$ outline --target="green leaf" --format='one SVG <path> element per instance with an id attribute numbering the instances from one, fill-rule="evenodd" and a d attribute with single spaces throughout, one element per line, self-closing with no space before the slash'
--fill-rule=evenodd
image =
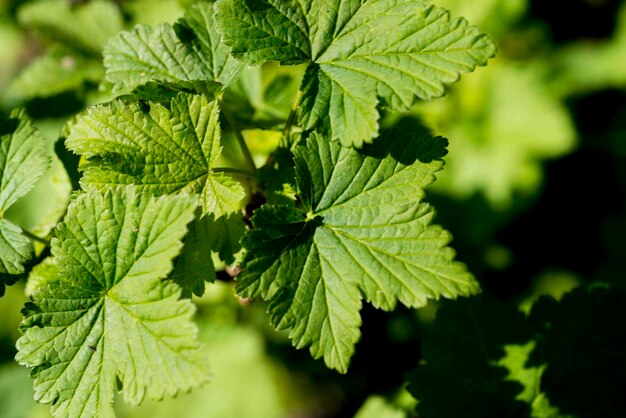
<path id="1" fill-rule="evenodd" d="M 245 229 L 241 214 L 234 213 L 229 216 L 223 216 L 216 220 L 210 215 L 201 217 L 190 224 L 188 233 L 185 238 L 183 251 L 175 263 L 172 279 L 183 288 L 183 296 L 190 297 L 192 293 L 197 296 L 203 296 L 205 289 L 205 282 L 214 282 L 216 271 L 212 256 L 213 251 L 219 253 L 221 259 L 228 263 L 233 263 L 235 254 L 241 249 L 239 242 L 244 235 Z"/>
<path id="2" fill-rule="evenodd" d="M 219 110 L 216 101 L 210 102 L 203 96 L 180 93 L 167 104 L 152 103 L 148 109 L 141 103 L 116 102 L 91 108 L 87 114 L 79 117 L 70 129 L 66 144 L 69 149 L 86 156 L 89 162 L 82 167 L 84 175 L 80 182 L 83 188 L 101 190 L 111 187 L 135 186 L 140 190 L 154 195 L 171 194 L 199 194 L 202 219 L 197 220 L 192 226 L 182 254 L 176 262 L 172 278 L 183 287 L 185 296 L 192 294 L 203 295 L 205 280 L 212 281 L 216 275 L 210 252 L 219 252 L 223 260 L 231 261 L 240 247 L 238 242 L 243 234 L 244 223 L 240 211 L 245 194 L 241 185 L 229 176 L 213 170 L 221 150 L 220 141 Z"/>
<path id="3" fill-rule="evenodd" d="M 447 246 L 451 236 L 439 227 L 430 225 L 434 212 L 429 205 L 420 201 L 424 194 L 424 188 L 433 182 L 435 172 L 441 168 L 446 142 L 443 138 L 420 137 L 396 138 L 391 131 L 376 144 L 359 152 L 312 134 L 307 146 L 297 149 L 295 159 L 299 193 L 305 209 L 288 206 L 264 206 L 255 211 L 252 221 L 255 228 L 244 237 L 244 246 L 248 251 L 242 272 L 238 277 L 238 292 L 245 297 L 261 297 L 270 301 L 271 322 L 279 329 L 288 329 L 296 347 L 311 345 L 311 352 L 315 358 L 323 356 L 328 366 L 345 373 L 359 335 L 361 299 L 365 298 L 376 307 L 388 310 L 394 309 L 398 301 L 409 307 L 422 307 L 429 298 L 454 297 L 478 292 L 478 285 L 462 264 L 452 260 L 455 252 Z"/>
<path id="4" fill-rule="evenodd" d="M 9 88 L 11 93 L 21 99 L 43 98 L 53 96 L 68 91 L 79 90 L 87 83 L 98 84 L 103 77 L 104 73 L 102 65 L 99 60 L 85 58 L 73 53 L 59 49 L 52 49 L 32 62 L 29 66 L 22 70 L 12 82 Z"/>
<path id="5" fill-rule="evenodd" d="M 49 256 L 31 270 L 28 276 L 28 279 L 25 290 L 26 295 L 30 296 L 32 294 L 40 288 L 51 282 L 58 280 L 59 267 L 54 262 L 54 257 Z"/>
<path id="6" fill-rule="evenodd" d="M 46 151 L 45 139 L 41 136 L 23 110 L 13 110 L 7 119 L 0 114 L 0 141 L 0 216 L 21 197 L 30 191 L 49 166 L 49 158 Z"/>
<path id="7" fill-rule="evenodd" d="M 31 242 L 27 237 L 23 235 L 22 230 L 17 226 L 8 220 L 0 218 L 0 273 L 17 274 L 24 272 L 23 264 L 31 258 L 33 254 L 33 250 Z"/>
<path id="8" fill-rule="evenodd" d="M 206 216 L 201 218 L 195 220 L 189 226 L 189 230 L 185 238 L 183 251 L 174 264 L 174 269 L 171 275 L 172 280 L 176 283 L 183 289 L 182 294 L 183 297 L 189 297 L 193 294 L 200 297 L 204 294 L 206 281 L 214 281 L 216 272 L 211 253 L 212 247 L 209 241 L 211 235 L 211 225 Z"/>
<path id="9" fill-rule="evenodd" d="M 360 146 L 376 137 L 378 132 L 378 104 L 394 110 L 408 110 L 418 98 L 426 100 L 444 95 L 446 84 L 457 81 L 460 74 L 471 71 L 478 65 L 484 65 L 495 52 L 494 43 L 476 28 L 468 26 L 464 19 L 451 20 L 447 11 L 420 0 L 348 0 L 286 2 L 277 0 L 220 0 L 216 3 L 217 19 L 226 43 L 231 45 L 233 56 L 254 64 L 269 60 L 277 60 L 284 64 L 309 63 L 301 88 L 303 98 L 298 119 L 305 129 L 315 129 L 346 145 Z"/>
<path id="10" fill-rule="evenodd" d="M 195 321 L 198 325 L 201 337 L 210 353 L 210 358 L 215 379 L 213 383 L 194 390 L 175 399 L 168 399 L 158 402 L 145 402 L 138 408 L 129 408 L 122 404 L 118 410 L 120 416 L 129 417 L 170 418 L 174 417 L 189 418 L 268 418 L 293 417 L 295 410 L 307 411 L 309 404 L 304 404 L 296 379 L 292 379 L 272 355 L 268 353 L 266 335 L 262 328 L 243 320 L 250 312 L 250 307 L 243 307 L 236 298 L 232 298 L 232 287 L 226 283 L 219 283 L 206 290 L 211 295 L 202 300 L 203 308 L 196 316 Z M 255 316 L 261 312 L 255 311 Z"/>
<path id="11" fill-rule="evenodd" d="M 99 57 L 108 38 L 123 30 L 123 20 L 120 10 L 112 1 L 95 0 L 82 5 L 72 6 L 67 0 L 41 0 L 25 4 L 19 10 L 18 16 L 20 23 L 39 32 L 44 36 L 86 54 Z"/>
<path id="12" fill-rule="evenodd" d="M 222 42 L 221 35 L 216 32 L 212 6 L 212 2 L 202 1 L 192 6 L 184 17 L 176 25 L 162 24 L 153 29 L 147 26 L 139 25 L 131 32 L 124 32 L 109 41 L 104 51 L 104 63 L 107 69 L 106 78 L 115 84 L 114 91 L 130 91 L 150 81 L 173 84 L 182 88 L 193 90 L 203 93 L 213 92 L 220 87 L 226 87 L 237 78 L 243 66 L 229 54 L 229 48 Z"/>
<path id="13" fill-rule="evenodd" d="M 65 417 L 113 417 L 112 401 L 118 378 L 122 385 L 121 394 L 132 404 L 139 404 L 144 398 L 159 399 L 189 390 L 207 380 L 207 368 L 204 356 L 196 339 L 197 331 L 191 320 L 195 308 L 189 300 L 180 299 L 180 288 L 172 282 L 162 280 L 172 270 L 172 260 L 180 251 L 187 224 L 192 220 L 196 204 L 195 199 L 187 196 L 153 198 L 125 189 L 120 192 L 81 194 L 70 204 L 66 218 L 58 227 L 52 245 L 52 252 L 59 267 L 59 280 L 46 285 L 32 295 L 33 303 L 26 304 L 22 326 L 24 334 L 18 341 L 17 362 L 32 368 L 32 376 L 35 380 L 35 397 L 40 403 L 51 404 L 53 415 Z"/>
<path id="14" fill-rule="evenodd" d="M 509 207 L 518 193 L 530 194 L 535 193 L 540 184 L 543 173 L 543 161 L 550 158 L 557 158 L 572 150 L 576 142 L 576 130 L 570 115 L 562 100 L 550 92 L 547 83 L 548 76 L 544 69 L 528 64 L 520 65 L 503 58 L 492 63 L 483 71 L 457 85 L 441 100 L 415 106 L 423 121 L 433 130 L 454 139 L 450 145 L 450 153 L 446 167 L 435 187 L 447 193 L 464 198 L 482 192 L 494 206 L 501 208 Z"/>
<path id="15" fill-rule="evenodd" d="M 88 158 L 90 162 L 83 166 L 84 174 L 80 184 L 85 188 L 103 190 L 114 186 L 135 185 L 142 191 L 156 195 L 200 193 L 200 204 L 204 214 L 212 213 L 217 218 L 238 211 L 245 194 L 241 185 L 224 174 L 212 170 L 221 151 L 220 141 L 219 110 L 215 101 L 210 102 L 203 96 L 180 93 L 168 104 L 153 103 L 148 105 L 118 101 L 90 108 L 86 114 L 79 116 L 71 128 L 65 144 L 69 149 Z"/>
<path id="16" fill-rule="evenodd" d="M 20 198 L 27 194 L 48 169 L 50 162 L 45 142 L 23 110 L 14 110 L 7 118 L 0 114 L 0 273 L 19 274 L 24 272 L 23 263 L 29 260 L 32 255 L 32 246 L 29 239 L 23 235 L 21 229 L 4 217 L 5 212 Z M 0 279 L 3 283 L 8 280 Z"/>
<path id="17" fill-rule="evenodd" d="M 405 412 L 391 404 L 384 398 L 379 396 L 370 396 L 358 411 L 354 417 L 355 418 L 406 418 L 407 414 Z"/>

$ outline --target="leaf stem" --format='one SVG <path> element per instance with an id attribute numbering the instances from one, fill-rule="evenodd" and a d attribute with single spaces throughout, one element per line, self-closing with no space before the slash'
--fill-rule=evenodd
<path id="1" fill-rule="evenodd" d="M 230 112 L 223 106 L 223 102 L 221 98 L 219 100 L 220 105 L 220 109 L 222 113 L 226 119 L 234 134 L 240 147 L 247 164 L 251 172 L 255 173 L 257 168 L 250 150 L 247 145 L 244 138 L 242 133 L 236 121 Z"/>
<path id="2" fill-rule="evenodd" d="M 50 246 L 50 240 L 46 238 L 43 238 L 27 230 L 23 229 L 22 230 L 23 234 L 27 237 L 34 241 L 36 241 L 48 247 Z"/>
<path id="3" fill-rule="evenodd" d="M 292 144 L 290 143 L 289 134 L 297 116 L 297 112 L 299 107 L 302 96 L 301 90 L 298 90 L 293 102 L 292 107 L 283 129 L 281 139 L 280 146 L 290 149 Z"/>

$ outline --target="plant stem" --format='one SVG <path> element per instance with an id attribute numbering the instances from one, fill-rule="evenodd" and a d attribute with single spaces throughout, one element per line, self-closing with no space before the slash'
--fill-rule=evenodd
<path id="1" fill-rule="evenodd" d="M 220 109 L 222 113 L 226 119 L 232 130 L 237 140 L 247 164 L 249 168 L 252 173 L 256 172 L 256 165 L 250 150 L 247 145 L 244 138 L 242 133 L 237 124 L 235 120 L 228 110 L 226 110 L 226 107 L 221 105 L 223 103 L 220 97 Z"/>
<path id="2" fill-rule="evenodd" d="M 26 237 L 30 238 L 31 240 L 36 241 L 48 247 L 50 246 L 50 241 L 49 239 L 40 237 L 29 231 L 24 229 L 22 229 L 22 231 Z"/>
<path id="3" fill-rule="evenodd" d="M 292 105 L 290 113 L 287 119 L 283 129 L 281 139 L 280 146 L 290 149 L 292 144 L 290 143 L 289 134 L 297 116 L 297 111 L 299 107 L 302 96 L 301 90 L 298 90 L 296 96 Z"/>
<path id="4" fill-rule="evenodd" d="M 211 170 L 214 172 L 229 173 L 231 174 L 240 175 L 248 177 L 254 177 L 257 175 L 256 174 L 250 171 L 245 170 L 236 168 L 228 167 L 221 167 L 217 168 Z"/>

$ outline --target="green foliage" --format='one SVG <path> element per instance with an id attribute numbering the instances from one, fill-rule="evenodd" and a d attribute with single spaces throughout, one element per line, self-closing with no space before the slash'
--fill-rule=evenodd
<path id="1" fill-rule="evenodd" d="M 81 194 L 72 201 L 65 219 L 59 226 L 52 244 L 52 252 L 59 267 L 59 279 L 41 288 L 32 295 L 33 302 L 26 305 L 22 326 L 24 334 L 17 343 L 19 351 L 16 361 L 33 368 L 32 375 L 35 380 L 35 398 L 42 403 L 51 403 L 54 416 L 70 417 L 113 416 L 112 403 L 116 379 L 120 379 L 123 395 L 127 401 L 137 405 L 145 397 L 156 399 L 188 390 L 207 379 L 206 361 L 195 339 L 196 328 L 189 320 L 195 308 L 188 300 L 179 300 L 180 288 L 173 283 L 161 281 L 172 268 L 172 259 L 180 250 L 187 223 L 191 222 L 196 202 L 192 197 L 172 197 L 150 198 L 126 190 L 119 193 Z"/>
<path id="2" fill-rule="evenodd" d="M 510 265 L 529 264 L 528 254 L 513 254 L 506 224 L 533 204 L 546 160 L 573 150 L 581 128 L 571 121 L 563 98 L 603 86 L 622 87 L 623 9 L 614 32 L 592 49 L 577 45 L 553 52 L 547 34 L 532 18 L 538 6 L 522 0 L 432 1 L 412 0 L 272 0 L 88 1 L 42 0 L 8 3 L 0 1 L 1 69 L 0 115 L 0 294 L 12 285 L 0 302 L 0 416 L 6 416 L 119 417 L 155 416 L 222 417 L 339 416 L 405 418 L 485 417 L 584 418 L 622 416 L 625 368 L 624 292 L 595 285 L 564 292 L 584 282 L 588 270 L 529 268 L 514 272 Z M 561 250 L 549 224 L 538 224 L 538 239 L 553 243 L 550 253 Z M 3 362 L 15 360 L 30 370 L 35 392 L 24 388 L 25 374 Z M 618 203 L 605 209 L 615 215 L 626 199 L 616 186 L 609 194 Z M 500 50 L 498 61 L 455 86 L 460 76 L 486 64 Z M 585 173 L 600 172 L 608 163 L 585 163 Z M 597 217 L 594 211 L 571 229 L 582 230 Z M 24 394 L 47 406 L 42 410 L 26 404 Z M 558 302 L 540 295 L 564 296 Z M 525 247 L 531 255 L 536 240 Z"/>
<path id="3" fill-rule="evenodd" d="M 587 291 L 578 289 L 564 296 L 560 303 L 548 298 L 540 300 L 530 314 L 530 319 L 538 328 L 537 346 L 530 356 L 530 364 L 535 366 L 542 365 L 545 369 L 542 375 L 541 386 L 548 399 L 564 413 L 577 415 L 582 418 L 598 416 L 613 417 L 617 418 L 626 407 L 621 388 L 626 385 L 626 364 L 621 357 L 626 347 L 626 325 L 622 319 L 625 315 L 626 293 L 621 291 L 598 288 Z"/>
<path id="4" fill-rule="evenodd" d="M 137 417 L 168 418 L 173 416 L 189 418 L 223 417 L 228 418 L 246 417 L 263 418 L 286 417 L 298 408 L 300 395 L 296 386 L 279 363 L 267 356 L 267 343 L 260 329 L 241 320 L 250 309 L 241 305 L 232 296 L 232 286 L 222 283 L 217 283 L 207 288 L 207 293 L 201 302 L 195 320 L 199 329 L 199 339 L 205 347 L 211 365 L 212 383 L 195 389 L 190 394 L 181 394 L 175 399 L 166 399 L 160 402 L 146 401 L 138 409 L 122 403 L 116 405 L 116 411 L 120 417 Z"/>
<path id="5" fill-rule="evenodd" d="M 410 377 L 412 383 L 408 388 L 418 400 L 417 412 L 425 417 L 483 417 L 487 416 L 510 417 L 528 416 L 528 405 L 515 399 L 520 389 L 520 384 L 513 381 L 507 381 L 507 370 L 497 362 L 505 356 L 503 347 L 526 343 L 532 335 L 523 315 L 514 306 L 508 305 L 488 297 L 482 296 L 466 301 L 459 301 L 441 308 L 430 333 L 425 334 L 422 350 L 426 364 L 418 368 Z"/>

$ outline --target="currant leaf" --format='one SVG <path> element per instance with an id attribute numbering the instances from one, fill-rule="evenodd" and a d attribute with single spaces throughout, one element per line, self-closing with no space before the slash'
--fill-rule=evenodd
<path id="1" fill-rule="evenodd" d="M 216 101 L 209 102 L 204 96 L 180 93 L 168 104 L 152 103 L 146 108 L 143 103 L 117 101 L 93 107 L 85 114 L 77 118 L 66 140 L 66 146 L 71 150 L 88 158 L 90 162 L 83 166 L 84 174 L 80 184 L 85 188 L 101 190 L 117 186 L 136 185 L 140 190 L 154 195 L 199 193 L 201 206 L 204 214 L 213 213 L 216 218 L 237 211 L 245 195 L 242 186 L 230 177 L 213 169 L 221 150 L 220 140 L 219 111 Z"/>
<path id="2" fill-rule="evenodd" d="M 288 329 L 295 346 L 300 347 L 310 345 L 314 357 L 323 357 L 329 367 L 345 372 L 359 336 L 361 297 L 379 308 L 392 311 L 398 301 L 409 307 L 422 307 L 430 298 L 466 296 L 478 291 L 478 286 L 463 264 L 453 261 L 454 251 L 447 246 L 451 236 L 439 227 L 431 224 L 434 212 L 428 204 L 421 202 L 425 187 L 434 181 L 434 173 L 442 167 L 446 141 L 442 138 L 421 137 L 397 138 L 389 131 L 379 142 L 359 152 L 313 134 L 306 146 L 296 150 L 295 156 L 298 190 L 304 209 L 287 206 L 264 206 L 257 210 L 252 218 L 254 228 L 244 238 L 244 246 L 248 251 L 237 288 L 240 295 L 247 297 L 260 297 L 270 301 L 269 309 L 273 325 L 280 329 Z"/>
<path id="3" fill-rule="evenodd" d="M 194 216 L 197 201 L 191 196 L 165 196 L 158 198 L 135 194 L 131 189 L 116 192 L 80 194 L 69 206 L 67 215 L 56 231 L 56 237 L 52 242 L 52 253 L 59 269 L 58 280 L 50 282 L 32 294 L 33 302 L 26 305 L 22 327 L 24 335 L 18 340 L 17 362 L 32 368 L 31 374 L 35 381 L 35 397 L 39 402 L 52 405 L 53 415 L 65 417 L 114 417 L 112 404 L 118 378 L 122 383 L 121 393 L 131 404 L 139 404 L 144 398 L 159 399 L 185 391 L 206 381 L 208 374 L 205 357 L 196 338 L 197 330 L 191 319 L 195 308 L 189 300 L 180 299 L 181 288 L 170 281 L 162 281 L 172 268 L 172 260 L 182 248 L 181 240 Z"/>
<path id="4" fill-rule="evenodd" d="M 460 74 L 472 71 L 477 65 L 484 65 L 495 53 L 495 45 L 487 36 L 461 18 L 451 20 L 447 11 L 421 0 L 359 0 L 339 1 L 304 0 L 295 2 L 275 0 L 218 0 L 216 4 L 218 25 L 234 56 L 249 63 L 256 64 L 269 60 L 276 60 L 284 64 L 306 63 L 308 67 L 301 86 L 303 97 L 298 119 L 305 129 L 314 129 L 347 146 L 362 146 L 363 142 L 371 142 L 378 132 L 379 105 L 395 110 L 408 110 L 417 99 L 427 100 L 444 95 L 446 85 L 458 80 Z"/>
<path id="5" fill-rule="evenodd" d="M 174 25 L 162 24 L 153 29 L 144 25 L 138 25 L 130 32 L 123 32 L 109 41 L 104 50 L 104 63 L 107 69 L 106 78 L 114 84 L 114 91 L 130 91 L 152 81 L 183 89 L 212 94 L 228 86 L 238 77 L 243 65 L 229 55 L 229 48 L 222 42 L 221 35 L 215 30 L 215 20 L 212 8 L 212 2 L 201 1 L 190 7 L 185 16 Z"/>

